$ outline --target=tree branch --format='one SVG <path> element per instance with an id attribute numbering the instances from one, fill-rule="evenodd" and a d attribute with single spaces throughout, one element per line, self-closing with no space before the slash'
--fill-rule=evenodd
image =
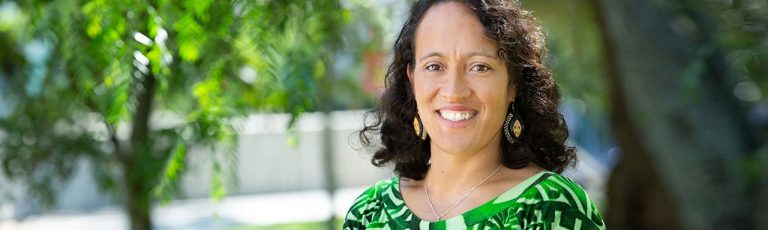
<path id="1" fill-rule="evenodd" d="M 107 130 L 109 137 L 110 141 L 114 148 L 114 153 L 118 160 L 122 161 L 125 160 L 125 154 L 117 136 L 116 128 L 108 122 L 107 117 L 101 110 L 99 110 L 92 98 L 88 97 L 86 100 L 86 107 L 91 111 L 100 115 L 101 119 L 105 126 Z"/>

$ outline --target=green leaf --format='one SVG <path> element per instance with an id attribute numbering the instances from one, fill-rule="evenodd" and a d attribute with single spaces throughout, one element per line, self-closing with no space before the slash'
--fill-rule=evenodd
<path id="1" fill-rule="evenodd" d="M 180 173 L 184 171 L 185 166 L 186 150 L 186 144 L 183 140 L 179 139 L 176 144 L 172 152 L 170 157 L 166 163 L 163 176 L 161 177 L 160 182 L 153 190 L 154 195 L 162 201 L 166 202 L 170 201 L 172 191 L 176 186 L 174 185 L 178 183 L 180 177 Z"/>
<path id="2" fill-rule="evenodd" d="M 317 61 L 316 59 L 313 68 L 313 73 L 314 79 L 318 81 L 324 78 L 326 74 L 325 63 L 323 60 L 319 59 Z"/>
<path id="3" fill-rule="evenodd" d="M 179 54 L 183 60 L 190 62 L 196 61 L 200 56 L 200 50 L 205 42 L 206 36 L 203 29 L 192 16 L 191 14 L 185 14 L 173 27 L 179 32 L 178 41 Z"/>

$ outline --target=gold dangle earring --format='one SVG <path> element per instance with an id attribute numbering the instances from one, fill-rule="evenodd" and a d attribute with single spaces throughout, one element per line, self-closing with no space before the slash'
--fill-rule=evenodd
<path id="1" fill-rule="evenodd" d="M 518 116 L 514 110 L 514 106 L 513 102 L 510 106 L 510 111 L 507 115 L 504 125 L 504 133 L 507 140 L 512 144 L 513 144 L 520 139 L 524 127 Z"/>
<path id="2" fill-rule="evenodd" d="M 422 140 L 426 140 L 428 136 L 428 135 L 426 131 L 423 127 L 422 123 L 419 116 L 417 115 L 414 119 L 413 124 L 414 130 L 416 135 L 422 139 Z"/>

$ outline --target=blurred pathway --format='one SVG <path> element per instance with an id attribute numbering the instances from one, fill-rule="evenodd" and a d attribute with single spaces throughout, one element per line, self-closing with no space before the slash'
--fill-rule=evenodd
<path id="1" fill-rule="evenodd" d="M 177 200 L 167 206 L 155 208 L 153 213 L 155 229 L 166 230 L 230 229 L 242 226 L 250 226 L 257 225 L 261 226 L 285 223 L 320 221 L 327 219 L 330 215 L 331 203 L 328 194 L 321 190 L 304 191 L 228 197 L 216 204 L 209 199 Z M 75 229 L 79 230 L 128 229 L 127 218 L 123 213 L 121 207 L 115 206 L 88 213 L 60 211 L 38 216 L 32 216 L 22 221 L 17 221 L 10 219 L 0 220 L 0 230 Z M 364 191 L 365 187 L 345 188 L 338 190 L 333 200 L 335 215 L 339 217 L 343 216 L 356 197 Z"/>

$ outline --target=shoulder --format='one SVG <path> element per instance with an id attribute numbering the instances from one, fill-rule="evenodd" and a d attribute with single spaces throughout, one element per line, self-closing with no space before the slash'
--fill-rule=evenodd
<path id="1" fill-rule="evenodd" d="M 399 178 L 394 176 L 393 178 L 381 180 L 367 189 L 355 199 L 352 205 L 345 216 L 344 225 L 344 229 L 364 229 L 367 224 L 371 222 L 374 218 L 376 216 L 384 211 L 385 199 L 391 198 L 394 194 L 396 190 Z"/>
<path id="2" fill-rule="evenodd" d="M 380 200 L 384 194 L 389 193 L 395 192 L 397 188 L 399 181 L 399 177 L 392 177 L 392 178 L 380 180 L 372 186 L 368 188 L 360 195 L 355 199 L 354 204 L 363 204 L 368 203 L 375 200 Z"/>
<path id="3" fill-rule="evenodd" d="M 524 203 L 526 208 L 517 214 L 522 221 L 525 228 L 540 229 L 538 228 L 548 229 L 552 228 L 557 229 L 604 229 L 605 227 L 603 220 L 597 209 L 584 190 L 580 185 L 569 178 L 563 176 L 556 173 L 548 172 L 525 191 L 519 202 Z"/>
<path id="4" fill-rule="evenodd" d="M 547 201 L 556 201 L 568 203 L 568 204 L 578 206 L 583 206 L 584 204 L 591 203 L 591 201 L 581 185 L 569 178 L 556 173 L 548 172 L 546 177 L 541 179 L 542 180 L 533 187 L 541 194 L 541 199 Z"/>

